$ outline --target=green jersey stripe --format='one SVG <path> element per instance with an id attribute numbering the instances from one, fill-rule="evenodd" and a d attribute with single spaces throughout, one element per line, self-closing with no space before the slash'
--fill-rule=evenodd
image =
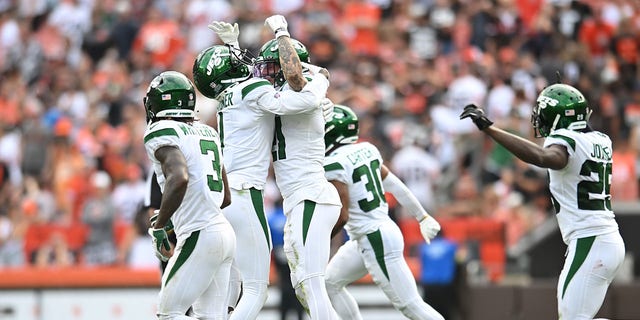
<path id="1" fill-rule="evenodd" d="M 193 252 L 197 243 L 199 236 L 200 230 L 194 232 L 186 239 L 181 251 L 169 273 L 165 282 L 165 287 L 169 281 L 175 274 L 182 265 L 183 265 Z"/>
<path id="2" fill-rule="evenodd" d="M 167 128 L 163 129 L 151 132 L 144 137 L 144 143 L 146 143 L 150 140 L 157 137 L 164 136 L 178 136 L 177 132 L 172 128 Z"/>
<path id="3" fill-rule="evenodd" d="M 266 80 L 262 80 L 248 85 L 241 90 L 242 99 L 244 99 L 246 96 L 248 94 L 253 90 L 256 88 L 267 85 L 271 85 L 271 83 Z"/>
<path id="4" fill-rule="evenodd" d="M 324 170 L 327 171 L 344 170 L 343 166 L 338 162 L 334 162 L 336 163 L 331 163 L 324 166 Z"/>
<path id="5" fill-rule="evenodd" d="M 390 280 L 386 265 L 384 258 L 384 247 L 382 239 L 380 229 L 372 233 L 366 235 L 374 251 L 376 259 L 387 280 Z"/>
<path id="6" fill-rule="evenodd" d="M 582 238 L 578 239 L 576 245 L 576 251 L 568 273 L 563 285 L 562 296 L 563 297 L 572 278 L 577 272 L 586 259 L 590 250 L 595 239 L 595 236 L 589 236 L 591 237 Z"/>
<path id="7" fill-rule="evenodd" d="M 553 134 L 548 137 L 554 138 L 561 139 L 568 143 L 571 147 L 574 152 L 575 150 L 576 143 L 574 139 L 569 137 L 557 134 Z"/>

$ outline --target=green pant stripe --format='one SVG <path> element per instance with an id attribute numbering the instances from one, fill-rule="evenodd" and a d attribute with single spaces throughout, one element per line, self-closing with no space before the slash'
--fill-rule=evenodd
<path id="1" fill-rule="evenodd" d="M 374 251 L 376 259 L 384 274 L 387 279 L 390 280 L 389 277 L 386 265 L 384 258 L 384 247 L 380 231 L 378 230 L 372 233 L 366 235 Z"/>
<path id="2" fill-rule="evenodd" d="M 189 257 L 193 252 L 197 243 L 200 231 L 199 230 L 192 233 L 186 240 L 178 257 L 177 258 L 175 263 L 169 272 L 169 273 L 165 282 L 165 287 L 169 281 L 183 264 L 186 262 Z"/>
<path id="3" fill-rule="evenodd" d="M 271 249 L 271 243 L 265 214 L 264 210 L 263 197 L 262 191 L 251 187 L 250 192 L 251 200 L 256 213 L 259 220 L 266 240 L 268 245 L 268 248 Z"/>
<path id="4" fill-rule="evenodd" d="M 577 272 L 586 259 L 595 239 L 595 236 L 590 236 L 592 237 L 581 238 L 577 240 L 576 248 L 576 252 L 572 262 L 568 273 L 563 286 L 562 296 L 563 298 L 566 291 L 571 280 Z"/>
<path id="5" fill-rule="evenodd" d="M 309 200 L 305 200 L 304 202 L 303 217 L 303 245 L 307 244 L 306 243 L 307 235 L 310 225 L 314 211 L 316 206 L 315 202 Z"/>

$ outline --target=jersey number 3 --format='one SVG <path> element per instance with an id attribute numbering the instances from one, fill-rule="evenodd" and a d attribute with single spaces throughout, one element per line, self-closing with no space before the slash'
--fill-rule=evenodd
<path id="1" fill-rule="evenodd" d="M 223 190 L 221 167 L 218 149 L 218 147 L 214 141 L 204 140 L 200 140 L 200 149 L 201 153 L 209 158 L 209 152 L 212 152 L 213 154 L 212 166 L 213 174 L 207 174 L 207 180 L 208 186 L 211 191 L 220 192 Z M 206 171 L 210 172 L 209 170 Z"/>

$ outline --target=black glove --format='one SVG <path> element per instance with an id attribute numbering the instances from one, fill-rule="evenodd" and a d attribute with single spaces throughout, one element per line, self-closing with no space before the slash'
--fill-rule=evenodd
<path id="1" fill-rule="evenodd" d="M 464 109 L 459 118 L 462 119 L 466 118 L 470 118 L 481 131 L 485 129 L 494 123 L 486 117 L 484 111 L 476 106 L 475 104 L 468 104 Z"/>

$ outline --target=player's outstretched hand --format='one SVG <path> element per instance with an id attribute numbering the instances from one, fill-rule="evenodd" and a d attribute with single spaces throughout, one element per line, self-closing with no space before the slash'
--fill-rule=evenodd
<path id="1" fill-rule="evenodd" d="M 208 28 L 214 31 L 222 41 L 225 44 L 234 45 L 238 44 L 239 31 L 239 27 L 237 23 L 231 24 L 226 22 L 220 21 L 212 21 L 208 26 Z"/>
<path id="2" fill-rule="evenodd" d="M 479 130 L 483 130 L 494 124 L 491 120 L 487 118 L 483 110 L 474 104 L 468 104 L 464 109 L 460 116 L 460 119 L 470 118 L 479 129 Z"/>
<path id="3" fill-rule="evenodd" d="M 423 237 L 427 243 L 428 244 L 430 244 L 430 241 L 437 235 L 441 228 L 440 224 L 432 217 L 431 216 L 427 216 L 427 217 L 420 221 L 420 230 Z"/>
<path id="4" fill-rule="evenodd" d="M 284 16 L 280 15 L 272 15 L 265 20 L 265 24 L 274 32 L 276 39 L 282 36 L 290 36 L 288 29 L 288 24 Z"/>

